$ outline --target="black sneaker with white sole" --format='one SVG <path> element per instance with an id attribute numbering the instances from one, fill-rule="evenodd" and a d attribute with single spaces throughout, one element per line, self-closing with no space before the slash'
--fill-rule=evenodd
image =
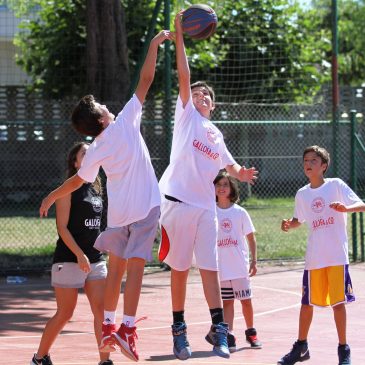
<path id="1" fill-rule="evenodd" d="M 338 351 L 339 365 L 351 365 L 351 353 L 349 345 L 345 344 L 346 345 L 339 345 L 338 347 Z"/>
<path id="2" fill-rule="evenodd" d="M 277 365 L 293 365 L 298 362 L 302 362 L 307 360 L 310 359 L 310 355 L 307 342 L 302 342 L 296 341 L 293 345 L 292 350 L 277 362 Z"/>
<path id="3" fill-rule="evenodd" d="M 53 364 L 49 355 L 45 355 L 43 358 L 39 359 L 36 358 L 36 354 L 35 353 L 30 363 L 30 365 L 53 365 Z"/>
<path id="4" fill-rule="evenodd" d="M 232 353 L 236 351 L 236 339 L 234 335 L 230 333 L 228 333 L 227 336 L 227 340 L 229 352 Z"/>
<path id="5" fill-rule="evenodd" d="M 113 361 L 111 359 L 107 359 L 109 360 L 100 361 L 98 365 L 114 365 Z"/>

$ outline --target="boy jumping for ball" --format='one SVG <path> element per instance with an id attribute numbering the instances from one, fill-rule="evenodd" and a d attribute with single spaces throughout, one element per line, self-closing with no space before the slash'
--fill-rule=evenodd
<path id="1" fill-rule="evenodd" d="M 170 163 L 160 181 L 160 189 L 164 197 L 161 208 L 162 243 L 160 252 L 164 251 L 164 246 L 170 246 L 165 262 L 171 267 L 171 288 L 173 319 L 172 329 L 173 341 L 173 352 L 178 359 L 185 360 L 191 356 L 191 349 L 187 337 L 187 328 L 184 317 L 186 290 L 188 275 L 194 253 L 201 276 L 206 300 L 208 304 L 212 320 L 212 324 L 209 336 L 212 340 L 214 352 L 219 356 L 227 358 L 230 356 L 227 343 L 228 326 L 224 321 L 218 274 L 217 241 L 217 222 L 215 196 L 213 181 L 219 170 L 224 168 L 240 181 L 255 182 L 257 171 L 253 168 L 248 169 L 237 164 L 227 149 L 222 134 L 209 119 L 214 108 L 214 92 L 206 83 L 200 82 L 190 85 L 190 71 L 186 55 L 182 31 L 181 18 L 183 12 L 179 12 L 175 18 L 176 40 L 176 56 L 179 85 L 179 96 L 176 104 L 174 129 Z"/>
<path id="2" fill-rule="evenodd" d="M 86 153 L 81 167 L 78 172 L 49 194 L 42 202 L 40 209 L 40 216 L 46 216 L 50 207 L 57 199 L 76 190 L 86 181 L 93 182 L 102 166 L 107 177 L 108 211 L 108 228 L 98 236 L 95 247 L 101 251 L 109 253 L 109 263 L 104 300 L 104 320 L 102 328 L 102 339 L 99 348 L 101 352 L 114 352 L 116 344 L 123 354 L 135 362 L 139 359 L 135 343 L 136 333 L 135 318 L 141 291 L 145 262 L 152 259 L 152 248 L 157 230 L 160 211 L 160 195 L 157 181 L 146 145 L 140 131 L 143 104 L 155 74 L 156 61 L 159 45 L 168 39 L 173 40 L 173 34 L 169 31 L 161 31 L 151 40 L 148 52 L 140 74 L 140 78 L 134 94 L 115 120 L 105 105 L 96 102 L 92 95 L 84 96 L 76 106 L 72 115 L 73 125 L 78 132 L 95 138 Z M 121 286 L 122 277 L 126 271 L 127 275 L 124 293 L 123 318 L 120 328 L 116 329 L 116 312 Z"/>
<path id="3" fill-rule="evenodd" d="M 338 351 L 339 365 L 351 365 L 350 350 L 346 336 L 346 313 L 345 304 L 355 300 L 349 273 L 348 242 L 346 229 L 347 221 L 347 212 L 358 212 L 365 211 L 365 205 L 355 193 L 340 178 L 323 178 L 330 164 L 330 155 L 325 149 L 318 146 L 310 146 L 305 149 L 303 155 L 304 172 L 309 180 L 309 184 L 298 190 L 295 199 L 295 209 L 293 218 L 282 220 L 281 229 L 285 232 L 298 227 L 306 221 L 309 230 L 303 278 L 303 291 L 299 321 L 298 339 L 294 344 L 292 350 L 277 362 L 278 365 L 292 365 L 298 362 L 302 362 L 310 358 L 307 339 L 313 315 L 313 306 L 325 307 L 331 305 L 333 310 L 339 342 Z"/>

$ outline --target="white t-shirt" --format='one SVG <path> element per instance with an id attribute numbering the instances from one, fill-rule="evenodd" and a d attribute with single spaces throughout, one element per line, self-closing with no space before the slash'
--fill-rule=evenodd
<path id="1" fill-rule="evenodd" d="M 217 243 L 218 249 L 219 275 L 220 281 L 231 280 L 247 277 L 249 276 L 249 254 L 248 245 L 246 240 L 246 236 L 251 233 L 256 232 L 248 212 L 244 208 L 236 204 L 235 204 L 227 209 L 222 209 L 217 206 L 218 228 L 218 239 Z"/>
<path id="2" fill-rule="evenodd" d="M 104 169 L 107 177 L 108 211 L 107 215 L 108 227 L 122 227 L 145 218 L 153 207 L 160 205 L 160 196 L 157 179 L 155 175 L 148 150 L 140 132 L 142 105 L 136 95 L 133 96 L 118 115 L 115 121 L 110 124 L 101 134 L 97 136 L 87 151 L 78 174 L 84 181 L 93 182 L 98 174 L 100 166 Z"/>
<path id="3" fill-rule="evenodd" d="M 216 126 L 209 120 L 205 118 L 196 110 L 191 98 L 191 96 L 184 109 L 179 95 L 177 102 L 175 112 L 175 121 L 170 162 L 159 183 L 161 192 L 174 197 L 188 204 L 210 210 L 215 211 L 215 192 L 213 182 L 220 169 L 224 168 L 228 165 L 232 165 L 236 163 L 226 147 L 222 134 Z"/>
<path id="4" fill-rule="evenodd" d="M 339 178 L 328 178 L 320 187 L 313 189 L 309 184 L 300 189 L 297 193 L 295 199 L 295 209 L 294 216 L 301 223 L 306 222 L 308 229 L 308 234 L 306 256 L 305 269 L 309 270 L 332 266 L 349 264 L 348 253 L 347 222 L 347 213 L 337 212 L 329 207 L 330 203 L 337 201 L 341 202 L 346 205 L 350 205 L 362 200 Z"/>

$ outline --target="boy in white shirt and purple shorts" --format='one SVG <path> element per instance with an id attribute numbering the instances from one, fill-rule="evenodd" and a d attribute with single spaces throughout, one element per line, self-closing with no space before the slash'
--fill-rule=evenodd
<path id="1" fill-rule="evenodd" d="M 135 344 L 136 335 L 135 318 L 141 290 L 145 262 L 152 259 L 152 246 L 155 238 L 160 212 L 160 193 L 148 150 L 140 131 L 142 108 L 146 96 L 154 77 L 158 46 L 167 39 L 172 40 L 174 35 L 168 31 L 161 31 L 151 41 L 135 93 L 114 121 L 114 116 L 105 106 L 96 102 L 92 95 L 86 96 L 79 101 L 72 114 L 72 121 L 76 130 L 82 134 L 95 137 L 85 156 L 81 167 L 76 174 L 67 180 L 44 199 L 40 208 L 40 216 L 46 216 L 49 208 L 58 198 L 77 189 L 86 181 L 93 182 L 102 166 L 107 177 L 108 209 L 107 217 L 108 227 L 97 239 L 94 247 L 109 254 L 109 265 L 105 291 L 103 333 L 99 349 L 102 353 L 115 351 L 116 344 L 125 356 L 134 361 L 139 359 Z M 127 275 L 124 293 L 124 312 L 122 324 L 117 331 L 116 327 L 116 312 L 121 286 L 122 277 L 126 270 Z"/>
<path id="2" fill-rule="evenodd" d="M 291 351 L 278 361 L 277 365 L 290 365 L 310 359 L 307 338 L 313 315 L 313 306 L 325 307 L 332 306 L 339 341 L 338 350 L 339 365 L 351 365 L 350 347 L 347 343 L 346 332 L 346 311 L 345 304 L 355 300 L 349 270 L 347 227 L 347 212 L 356 212 L 365 211 L 365 204 L 340 178 L 323 178 L 330 162 L 330 154 L 323 148 L 315 145 L 305 148 L 303 155 L 304 174 L 309 178 L 309 184 L 299 189 L 296 195 L 294 217 L 282 220 L 281 229 L 286 232 L 290 229 L 299 227 L 302 223 L 306 222 L 308 227 L 308 234 L 303 281 L 303 292 L 299 323 L 298 338 Z"/>
<path id="3" fill-rule="evenodd" d="M 173 336 L 173 352 L 178 359 L 185 360 L 192 355 L 186 332 L 187 327 L 184 318 L 184 312 L 187 280 L 193 257 L 195 253 L 196 264 L 200 271 L 206 299 L 211 313 L 214 344 L 213 350 L 218 356 L 229 357 L 229 351 L 227 345 L 227 336 L 228 326 L 224 322 L 218 275 L 217 246 L 217 223 L 215 197 L 213 181 L 219 170 L 224 167 L 234 176 L 241 181 L 253 182 L 256 178 L 255 168 L 247 169 L 237 164 L 227 149 L 222 134 L 209 119 L 214 107 L 214 94 L 212 89 L 201 81 L 190 86 L 190 73 L 184 43 L 181 22 L 182 10 L 175 17 L 176 41 L 176 55 L 179 84 L 179 96 L 176 104 L 174 129 L 170 162 L 159 183 L 163 197 L 160 220 L 162 235 L 159 257 L 171 267 L 171 287 L 173 318 L 172 332 Z"/>

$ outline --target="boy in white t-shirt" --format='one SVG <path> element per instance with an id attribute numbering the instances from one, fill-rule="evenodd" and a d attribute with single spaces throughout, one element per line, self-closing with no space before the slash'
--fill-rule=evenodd
<path id="1" fill-rule="evenodd" d="M 309 178 L 309 184 L 300 189 L 296 195 L 294 217 L 290 219 L 284 219 L 281 224 L 281 229 L 286 232 L 290 229 L 299 227 L 302 223 L 307 222 L 308 232 L 307 246 L 303 279 L 303 292 L 299 323 L 298 339 L 294 344 L 291 351 L 278 361 L 278 365 L 290 365 L 310 359 L 307 339 L 309 330 L 313 316 L 313 305 L 323 307 L 331 305 L 333 310 L 339 342 L 338 349 L 339 365 L 346 365 L 351 364 L 350 351 L 346 337 L 346 314 L 345 303 L 351 302 L 355 300 L 348 268 L 349 264 L 347 230 L 347 212 L 358 212 L 365 211 L 365 205 L 355 193 L 339 178 L 323 178 L 330 162 L 330 155 L 324 148 L 317 146 L 310 146 L 305 149 L 303 155 L 304 174 Z"/>
<path id="2" fill-rule="evenodd" d="M 185 360 L 191 356 L 191 349 L 187 339 L 184 312 L 187 279 L 194 252 L 203 283 L 205 297 L 209 307 L 212 319 L 212 330 L 214 334 L 214 345 L 213 350 L 218 356 L 229 357 L 227 337 L 228 325 L 224 323 L 222 303 L 219 286 L 216 242 L 217 236 L 217 223 L 213 180 L 221 168 L 226 167 L 232 175 L 241 181 L 253 182 L 256 178 L 255 168 L 247 169 L 237 164 L 225 146 L 222 134 L 210 120 L 210 115 L 214 108 L 214 94 L 212 89 L 203 82 L 190 85 L 190 72 L 185 50 L 181 22 L 182 10 L 175 17 L 176 41 L 176 56 L 179 85 L 179 96 L 176 104 L 174 129 L 170 162 L 160 181 L 160 190 L 164 197 L 161 207 L 161 217 L 160 221 L 162 233 L 160 256 L 171 268 L 171 287 L 173 318 L 172 332 L 173 336 L 173 352 L 178 359 Z"/>
<path id="3" fill-rule="evenodd" d="M 237 183 L 226 171 L 221 171 L 215 179 L 214 182 L 217 204 L 218 230 L 218 249 L 219 275 L 224 312 L 224 317 L 229 326 L 229 330 L 227 338 L 229 351 L 232 352 L 236 351 L 236 339 L 233 333 L 234 311 L 234 300 L 240 300 L 243 314 L 247 328 L 245 332 L 246 340 L 253 348 L 257 349 L 263 347 L 257 336 L 257 332 L 254 326 L 254 319 L 252 301 L 252 295 L 250 277 L 255 275 L 257 271 L 257 247 L 255 235 L 255 229 L 248 213 L 244 208 L 235 203 L 239 200 L 239 195 Z M 205 338 L 210 342 L 210 334 Z M 249 251 L 251 258 L 251 264 L 249 261 Z"/>
<path id="4" fill-rule="evenodd" d="M 72 114 L 73 125 L 78 132 L 95 138 L 85 155 L 82 165 L 78 172 L 49 194 L 42 202 L 40 209 L 40 216 L 47 216 L 48 209 L 57 199 L 78 189 L 85 181 L 93 182 L 102 166 L 107 177 L 108 211 L 107 215 L 108 227 L 98 238 L 95 244 L 95 248 L 109 253 L 109 267 L 105 291 L 103 333 L 99 351 L 106 352 L 115 351 L 115 345 L 119 346 L 123 354 L 135 361 L 139 361 L 135 345 L 136 332 L 135 319 L 141 288 L 145 261 L 152 259 L 152 246 L 154 241 L 160 213 L 160 196 L 158 184 L 146 145 L 140 132 L 142 106 L 155 74 L 156 60 L 159 45 L 167 39 L 172 40 L 174 35 L 168 31 L 161 31 L 151 41 L 135 93 L 114 121 L 114 115 L 109 112 L 105 105 L 98 104 L 90 94 L 79 101 Z M 124 293 L 124 310 L 123 321 L 118 331 L 116 329 L 115 315 L 120 292 L 122 278 L 126 270 L 127 275 Z"/>

